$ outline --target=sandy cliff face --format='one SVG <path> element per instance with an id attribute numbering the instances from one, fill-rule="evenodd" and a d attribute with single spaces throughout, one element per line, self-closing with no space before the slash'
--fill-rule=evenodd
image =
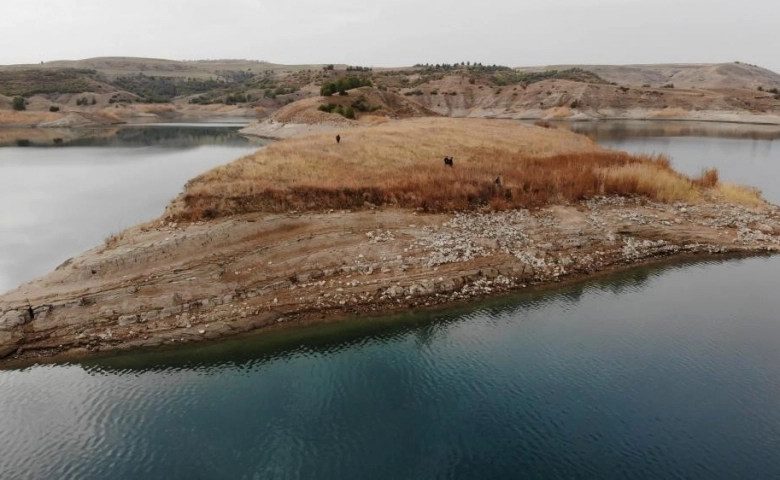
<path id="1" fill-rule="evenodd" d="M 413 89 L 413 99 L 428 108 L 442 115 L 456 117 L 536 119 L 570 119 L 577 120 L 600 119 L 676 119 L 740 121 L 760 123 L 780 123 L 780 102 L 770 93 L 727 90 L 633 87 L 602 84 L 587 84 L 562 80 L 547 80 L 527 86 L 512 86 L 498 87 L 486 85 L 469 84 L 468 80 L 449 77 L 429 84 L 426 88 Z"/>

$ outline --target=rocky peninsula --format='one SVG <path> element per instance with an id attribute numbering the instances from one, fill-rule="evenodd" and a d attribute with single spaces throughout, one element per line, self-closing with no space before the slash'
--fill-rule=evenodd
<path id="1" fill-rule="evenodd" d="M 586 138 L 573 133 L 503 121 L 427 118 L 351 128 L 338 144 L 331 134 L 316 133 L 285 140 L 193 179 L 160 219 L 126 230 L 97 247 L 67 261 L 47 275 L 0 296 L 0 355 L 7 364 L 215 339 L 251 330 L 283 328 L 314 322 L 445 304 L 582 277 L 661 258 L 699 254 L 752 254 L 780 252 L 780 208 L 763 201 L 755 190 L 721 183 L 712 169 L 693 179 L 673 171 L 665 158 L 634 156 L 602 149 Z M 453 167 L 441 163 L 446 155 L 454 157 Z"/>

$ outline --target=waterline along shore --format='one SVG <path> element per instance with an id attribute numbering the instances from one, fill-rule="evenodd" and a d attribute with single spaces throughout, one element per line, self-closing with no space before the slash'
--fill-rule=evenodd
<path id="1" fill-rule="evenodd" d="M 663 159 L 629 156 L 603 150 L 584 137 L 552 129 L 483 120 L 423 119 L 352 129 L 339 145 L 327 133 L 291 138 L 191 180 L 163 217 L 112 236 L 105 243 L 69 260 L 49 274 L 0 296 L 0 355 L 9 363 L 183 343 L 219 338 L 251 330 L 287 327 L 311 322 L 452 303 L 507 291 L 554 283 L 663 258 L 696 254 L 752 254 L 780 252 L 780 208 L 762 200 L 751 189 L 719 183 L 715 171 L 692 179 L 672 171 Z M 452 168 L 441 163 L 445 154 L 455 158 Z"/>

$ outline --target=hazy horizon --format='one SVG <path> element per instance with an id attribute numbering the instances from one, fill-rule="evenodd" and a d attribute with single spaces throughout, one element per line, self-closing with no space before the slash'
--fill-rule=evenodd
<path id="1" fill-rule="evenodd" d="M 377 68 L 396 68 L 411 67 L 417 64 L 436 64 L 436 62 L 418 62 L 414 64 L 399 64 L 395 65 L 387 64 L 365 63 L 361 64 L 341 62 L 284 63 L 265 59 L 243 58 L 215 58 L 181 59 L 144 56 L 130 56 L 109 55 L 96 57 L 53 59 L 43 63 L 74 62 L 116 58 L 140 60 L 156 60 L 180 62 L 255 62 L 263 64 L 286 66 L 313 65 L 324 65 L 328 64 L 354 66 L 371 66 Z M 517 64 L 497 64 L 514 68 L 524 68 L 568 66 L 582 65 L 587 66 L 632 66 L 655 65 L 704 65 L 734 63 L 735 62 L 673 62 L 635 63 L 575 63 Z M 34 67 L 43 64 L 40 62 L 34 63 L 0 64 L 0 66 L 29 66 Z M 736 60 L 738 62 L 768 69 L 780 74 L 780 71 L 771 69 L 763 65 Z M 475 62 L 490 66 L 490 63 L 481 62 L 477 58 Z"/>
<path id="2" fill-rule="evenodd" d="M 117 0 L 78 0 L 68 3 L 51 0 L 29 0 L 6 4 L 4 25 L 0 32 L 0 43 L 13 46 L 0 52 L 0 65 L 37 64 L 42 61 L 77 60 L 98 57 L 136 57 L 178 60 L 249 59 L 289 65 L 327 63 L 394 67 L 425 63 L 452 63 L 467 61 L 514 66 L 589 64 L 726 63 L 740 61 L 780 72 L 780 61 L 773 49 L 777 25 L 769 0 L 747 0 L 727 5 L 704 1 L 640 0 L 530 0 L 522 3 L 503 0 L 488 0 L 477 4 L 452 4 L 437 0 L 379 0 L 371 4 L 357 4 L 345 0 L 270 2 L 247 0 L 225 0 L 218 5 L 206 0 L 137 0 L 131 4 Z"/>

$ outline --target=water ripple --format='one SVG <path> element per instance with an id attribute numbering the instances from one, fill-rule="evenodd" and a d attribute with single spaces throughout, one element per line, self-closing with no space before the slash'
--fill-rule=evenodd
<path id="1" fill-rule="evenodd" d="M 755 294 L 759 280 L 775 278 L 780 262 L 757 259 L 628 273 L 611 283 L 604 280 L 508 302 L 365 334 L 298 341 L 287 348 L 237 349 L 235 357 L 156 360 L 147 368 L 129 362 L 89 366 L 61 365 L 0 372 L 0 435 L 9 441 L 0 442 L 0 478 L 138 478 L 142 477 L 231 478 L 607 478 L 769 478 L 780 473 L 780 409 L 775 401 L 780 395 L 780 323 L 775 319 L 780 303 L 777 295 Z M 731 292 L 729 296 L 712 296 L 713 288 Z M 752 286 L 749 290 L 733 289 L 734 282 Z"/>

